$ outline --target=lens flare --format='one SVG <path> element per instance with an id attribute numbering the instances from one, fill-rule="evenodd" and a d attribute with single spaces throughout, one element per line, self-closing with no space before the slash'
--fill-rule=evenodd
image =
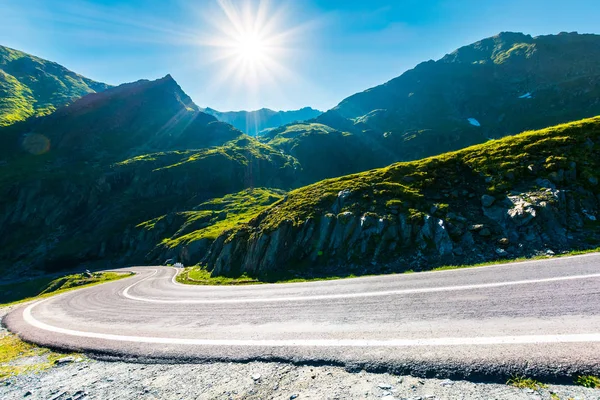
<path id="1" fill-rule="evenodd" d="M 28 133 L 23 136 L 22 145 L 23 149 L 28 152 L 35 155 L 40 155 L 46 153 L 50 150 L 50 140 L 45 136 L 41 134 L 33 133 Z"/>

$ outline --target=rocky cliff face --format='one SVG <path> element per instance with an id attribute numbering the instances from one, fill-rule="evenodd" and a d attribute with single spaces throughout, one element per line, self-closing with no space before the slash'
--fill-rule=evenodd
<path id="1" fill-rule="evenodd" d="M 397 164 L 385 169 L 319 183 L 293 192 L 283 201 L 273 206 L 243 228 L 223 235 L 215 241 L 205 261 L 216 275 L 235 275 L 243 272 L 261 277 L 339 275 L 428 269 L 441 265 L 474 263 L 506 258 L 554 253 L 600 245 L 600 191 L 597 174 L 600 169 L 600 118 L 582 123 L 526 134 L 440 157 L 413 163 Z"/>

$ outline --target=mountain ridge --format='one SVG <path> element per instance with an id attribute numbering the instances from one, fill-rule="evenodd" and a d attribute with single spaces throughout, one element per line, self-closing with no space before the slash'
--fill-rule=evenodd
<path id="1" fill-rule="evenodd" d="M 35 115 L 46 115 L 82 96 L 89 93 L 101 92 L 112 86 L 103 83 L 94 81 L 69 70 L 57 63 L 50 61 L 13 49 L 0 45 L 0 126 L 6 126 Z"/>
<path id="2" fill-rule="evenodd" d="M 600 114 L 600 72 L 597 67 L 600 62 L 600 35 L 569 33 L 533 37 L 520 33 L 504 32 L 455 50 L 436 61 L 426 61 L 383 84 L 353 95 L 343 100 L 334 108 L 311 120 L 305 121 L 302 125 L 321 124 L 333 132 L 345 132 L 350 135 L 338 135 L 337 144 L 331 144 L 336 150 L 329 159 L 322 159 L 324 171 L 328 161 L 350 165 L 343 174 L 359 172 L 351 162 L 371 151 L 370 159 L 377 160 L 364 169 L 383 167 L 394 162 L 414 160 L 458 149 L 524 131 L 594 116 Z M 288 147 L 310 147 L 313 139 L 308 128 L 289 143 Z M 359 141 L 370 145 L 355 151 L 349 141 Z M 299 124 L 291 124 L 274 131 L 291 130 L 302 130 Z M 316 179 L 332 178 L 332 174 L 319 174 Z M 313 162 L 309 159 L 298 159 L 301 164 Z M 265 143 L 277 144 L 264 138 Z"/>

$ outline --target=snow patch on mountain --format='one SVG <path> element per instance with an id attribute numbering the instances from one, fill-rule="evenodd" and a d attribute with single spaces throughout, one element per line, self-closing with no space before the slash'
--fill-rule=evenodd
<path id="1" fill-rule="evenodd" d="M 481 125 L 479 121 L 477 119 L 473 118 L 468 118 L 468 122 L 472 125 L 478 127 L 482 126 Z"/>

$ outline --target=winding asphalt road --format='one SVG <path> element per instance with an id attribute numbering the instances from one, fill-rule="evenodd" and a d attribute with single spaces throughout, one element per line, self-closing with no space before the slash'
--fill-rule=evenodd
<path id="1" fill-rule="evenodd" d="M 134 277 L 60 295 L 23 306 L 10 313 L 2 323 L 26 340 L 55 348 L 86 351 L 104 357 L 144 361 L 283 360 L 301 363 L 325 363 L 379 371 L 484 379 L 520 373 L 556 380 L 577 373 L 600 373 L 600 254 L 579 256 L 469 269 L 306 283 L 233 287 L 188 286 L 174 282 L 177 269 L 162 267 L 138 267 L 126 269 L 137 273 Z"/>

